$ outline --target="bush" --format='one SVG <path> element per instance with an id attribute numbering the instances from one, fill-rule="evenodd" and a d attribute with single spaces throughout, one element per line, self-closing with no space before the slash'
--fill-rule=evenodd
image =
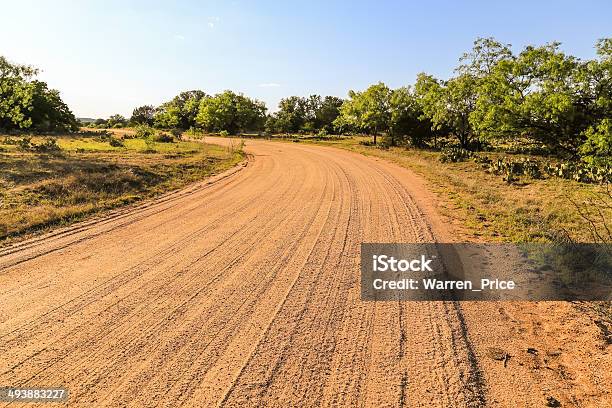
<path id="1" fill-rule="evenodd" d="M 229 132 L 225 130 L 223 130 L 219 132 L 219 136 L 223 137 L 227 137 L 229 136 Z"/>
<path id="2" fill-rule="evenodd" d="M 121 139 L 110 136 L 109 141 L 110 146 L 115 147 L 123 147 L 124 145 L 123 141 Z"/>
<path id="3" fill-rule="evenodd" d="M 533 179 L 541 179 L 545 177 L 552 177 L 568 179 L 584 183 L 606 183 L 612 181 L 612 167 L 608 165 L 597 165 L 579 161 L 571 162 L 549 163 L 545 164 L 529 158 L 511 159 L 503 157 L 493 161 L 487 156 L 475 156 L 473 161 L 479 164 L 486 171 L 493 174 L 502 175 L 507 182 L 513 182 L 517 181 L 519 176 L 527 176 Z"/>
<path id="4" fill-rule="evenodd" d="M 156 131 L 151 127 L 143 125 L 142 126 L 138 126 L 136 129 L 136 137 L 144 139 L 149 138 L 155 135 Z"/>
<path id="5" fill-rule="evenodd" d="M 17 142 L 19 150 L 31 152 L 42 153 L 56 153 L 62 150 L 57 143 L 57 139 L 53 138 L 47 138 L 44 142 L 40 144 L 36 144 L 32 142 L 30 137 L 24 137 Z"/>
<path id="6" fill-rule="evenodd" d="M 474 160 L 482 164 L 486 171 L 503 176 L 504 181 L 511 183 L 517 181 L 519 176 L 526 175 L 534 179 L 542 179 L 542 173 L 539 164 L 533 160 L 524 158 L 520 159 L 513 159 L 499 158 L 494 162 L 485 157 L 484 159 Z"/>
<path id="7" fill-rule="evenodd" d="M 33 145 L 30 137 L 23 137 L 23 138 L 17 141 L 16 143 L 18 147 L 19 150 L 26 151 L 31 151 Z"/>
<path id="8" fill-rule="evenodd" d="M 607 165 L 599 165 L 581 162 L 564 162 L 566 163 L 552 164 L 545 165 L 545 171 L 549 176 L 575 180 L 576 181 L 586 183 L 607 183 L 612 181 L 612 167 Z"/>
<path id="9" fill-rule="evenodd" d="M 175 141 L 173 136 L 169 134 L 161 132 L 151 138 L 153 141 L 161 143 L 172 143 Z"/>
<path id="10" fill-rule="evenodd" d="M 177 140 L 181 140 L 182 138 L 183 131 L 181 129 L 177 128 L 174 128 L 170 130 L 171 135 Z"/>
<path id="11" fill-rule="evenodd" d="M 440 162 L 460 162 L 465 161 L 472 157 L 473 153 L 466 149 L 462 148 L 452 147 L 454 148 L 448 148 L 443 150 L 440 156 Z"/>
<path id="12" fill-rule="evenodd" d="M 103 142 L 108 142 L 113 135 L 112 132 L 111 132 L 107 130 L 100 130 L 102 131 L 93 132 L 93 133 L 95 136 L 95 140 Z"/>
<path id="13" fill-rule="evenodd" d="M 376 146 L 373 141 L 367 140 L 363 141 L 360 141 L 359 144 L 365 146 L 371 147 L 372 146 Z"/>
<path id="14" fill-rule="evenodd" d="M 59 145 L 57 143 L 57 139 L 53 138 L 48 138 L 41 144 L 37 145 L 31 144 L 34 146 L 34 150 L 37 152 L 42 153 L 46 153 L 59 152 L 61 149 Z"/>
<path id="15" fill-rule="evenodd" d="M 585 161 L 590 164 L 606 166 L 604 165 L 612 166 L 612 119 L 604 119 L 598 126 L 592 127 L 585 132 L 586 140 L 580 149 L 580 153 Z"/>

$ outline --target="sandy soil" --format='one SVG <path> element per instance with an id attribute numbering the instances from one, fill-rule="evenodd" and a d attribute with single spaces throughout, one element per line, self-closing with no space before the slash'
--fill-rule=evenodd
<path id="1" fill-rule="evenodd" d="M 70 392 L 69 406 L 367 406 L 454 407 L 547 405 L 603 407 L 610 405 L 610 347 L 598 326 L 567 303 L 360 302 L 359 297 L 359 243 L 364 242 L 407 242 L 458 241 L 464 238 L 436 213 L 435 200 L 415 174 L 390 163 L 331 148 L 250 140 L 246 149 L 252 156 L 245 166 L 150 203 L 42 236 L 0 251 L 0 386 L 66 386 Z M 491 347 L 501 348 L 511 357 L 505 363 L 489 357 Z"/>

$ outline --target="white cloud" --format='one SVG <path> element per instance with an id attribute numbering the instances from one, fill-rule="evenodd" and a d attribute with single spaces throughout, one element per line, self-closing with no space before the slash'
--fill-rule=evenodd
<path id="1" fill-rule="evenodd" d="M 277 83 L 263 83 L 259 84 L 259 87 L 280 87 L 281 85 Z"/>
<path id="2" fill-rule="evenodd" d="M 182 41 L 186 40 L 185 39 L 185 37 L 183 35 L 179 34 L 175 34 L 174 37 L 174 39 Z"/>
<path id="3" fill-rule="evenodd" d="M 212 16 L 214 17 L 208 17 L 208 22 L 207 24 L 210 29 L 214 29 L 216 25 L 220 22 L 220 18 L 216 16 Z"/>

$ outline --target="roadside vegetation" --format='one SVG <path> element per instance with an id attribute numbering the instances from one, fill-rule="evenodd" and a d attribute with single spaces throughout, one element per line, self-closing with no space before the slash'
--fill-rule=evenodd
<path id="1" fill-rule="evenodd" d="M 65 225 L 101 211 L 132 203 L 185 186 L 190 183 L 231 168 L 244 158 L 239 144 L 232 149 L 200 142 L 180 140 L 170 134 L 155 132 L 143 137 L 134 131 L 117 130 L 112 132 L 106 131 L 88 131 L 51 137 L 39 136 L 0 136 L 0 242 L 60 225 Z"/>
<path id="2" fill-rule="evenodd" d="M 610 183 L 612 179 L 612 38 L 601 39 L 595 45 L 597 58 L 585 61 L 564 53 L 558 43 L 526 47 L 516 54 L 509 46 L 491 38 L 478 38 L 472 49 L 461 56 L 453 77 L 443 80 L 424 73 L 418 75 L 414 84 L 392 89 L 380 82 L 360 91 L 350 90 L 346 99 L 330 96 L 290 96 L 281 100 L 277 112 L 269 113 L 262 102 L 229 90 L 213 95 L 197 90 L 183 92 L 159 106 L 146 105 L 135 108 L 129 119 L 117 114 L 105 119 L 83 119 L 80 124 L 90 130 L 131 128 L 119 137 L 111 132 L 88 136 L 62 137 L 56 142 L 27 136 L 43 132 L 76 131 L 77 121 L 56 92 L 35 79 L 37 71 L 32 67 L 16 65 L 0 58 L 0 128 L 13 135 L 1 145 L 3 165 L 8 166 L 10 155 L 47 156 L 114 153 L 135 158 L 139 155 L 166 154 L 161 147 L 185 134 L 195 139 L 209 133 L 225 136 L 268 137 L 329 144 L 396 161 L 423 174 L 439 194 L 449 215 L 473 230 L 474 235 L 493 240 L 610 242 Z"/>
<path id="3" fill-rule="evenodd" d="M 523 176 L 511 183 L 506 182 L 501 174 L 484 171 L 479 163 L 472 158 L 461 162 L 440 161 L 444 154 L 440 151 L 397 147 L 380 148 L 368 145 L 369 136 L 354 136 L 313 138 L 295 135 L 281 140 L 305 143 L 313 143 L 336 147 L 391 161 L 410 169 L 424 177 L 429 187 L 438 197 L 439 210 L 467 234 L 466 239 L 474 239 L 486 242 L 565 242 L 569 240 L 580 242 L 612 242 L 609 232 L 612 220 L 612 198 L 608 195 L 610 191 L 608 184 L 584 183 L 570 179 L 546 176 L 539 178 Z M 502 152 L 487 152 L 488 156 L 492 158 L 508 156 Z"/>

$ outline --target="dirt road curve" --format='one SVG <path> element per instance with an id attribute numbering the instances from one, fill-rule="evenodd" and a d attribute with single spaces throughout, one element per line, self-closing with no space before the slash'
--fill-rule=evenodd
<path id="1" fill-rule="evenodd" d="M 252 157 L 240 171 L 162 198 L 135 210 L 125 211 L 0 251 L 0 386 L 66 386 L 70 391 L 70 406 L 301 406 L 484 406 L 492 402 L 483 367 L 471 343 L 461 307 L 457 303 L 365 302 L 359 300 L 359 243 L 364 242 L 410 242 L 452 238 L 427 206 L 416 201 L 420 193 L 410 173 L 392 164 L 329 148 L 251 140 L 246 146 Z"/>

